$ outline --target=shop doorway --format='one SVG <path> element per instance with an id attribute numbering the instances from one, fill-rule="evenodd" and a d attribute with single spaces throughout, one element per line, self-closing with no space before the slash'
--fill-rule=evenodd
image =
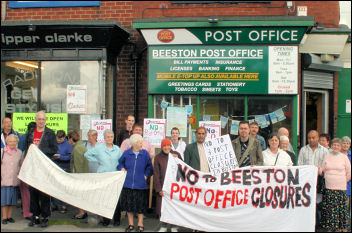
<path id="1" fill-rule="evenodd" d="M 303 125 L 304 139 L 303 146 L 307 144 L 307 135 L 310 130 L 316 130 L 320 133 L 328 133 L 328 126 L 329 118 L 328 114 L 329 104 L 329 95 L 328 91 L 319 90 L 315 90 L 305 89 L 304 94 L 304 106 L 303 110 L 305 119 L 303 121 Z"/>

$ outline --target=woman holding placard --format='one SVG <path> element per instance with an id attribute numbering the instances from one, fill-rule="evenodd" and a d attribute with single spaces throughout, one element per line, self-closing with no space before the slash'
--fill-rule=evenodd
<path id="1" fill-rule="evenodd" d="M 123 189 L 121 195 L 121 204 L 122 210 L 127 211 L 129 225 L 126 229 L 127 232 L 130 232 L 134 230 L 134 225 L 133 221 L 134 213 L 138 214 L 138 232 L 144 232 L 144 227 L 143 220 L 146 207 L 146 188 L 148 190 L 147 179 L 153 175 L 153 168 L 151 159 L 149 154 L 146 150 L 142 149 L 143 143 L 143 137 L 138 134 L 133 134 L 129 140 L 131 144 L 132 148 L 131 148 L 124 152 L 122 156 L 119 160 L 119 165 L 117 166 L 117 170 L 126 171 L 127 173 Z"/>
<path id="2" fill-rule="evenodd" d="M 263 165 L 266 166 L 293 166 L 293 163 L 290 156 L 283 150 L 279 148 L 280 142 L 280 140 L 278 136 L 274 134 L 270 134 L 268 138 L 269 148 L 264 151 L 263 152 L 263 161 L 264 159 Z"/>

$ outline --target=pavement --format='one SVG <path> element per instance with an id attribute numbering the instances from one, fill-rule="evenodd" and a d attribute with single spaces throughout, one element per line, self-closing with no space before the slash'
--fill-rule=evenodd
<path id="1" fill-rule="evenodd" d="M 116 227 L 111 224 L 106 227 L 102 226 L 99 222 L 99 217 L 89 213 L 89 217 L 83 220 L 73 220 L 72 217 L 79 212 L 75 207 L 69 206 L 67 211 L 64 215 L 58 211 L 53 211 L 51 216 L 49 219 L 49 227 L 43 228 L 39 225 L 32 227 L 28 227 L 29 220 L 23 219 L 22 211 L 20 207 L 14 207 L 12 218 L 16 221 L 13 223 L 1 224 L 1 232 L 88 232 L 124 232 L 128 226 L 128 222 L 127 215 L 122 211 L 121 225 Z M 145 232 L 154 232 L 159 230 L 159 221 L 154 214 L 146 214 L 144 221 Z M 137 224 L 137 218 L 133 219 L 136 226 Z"/>

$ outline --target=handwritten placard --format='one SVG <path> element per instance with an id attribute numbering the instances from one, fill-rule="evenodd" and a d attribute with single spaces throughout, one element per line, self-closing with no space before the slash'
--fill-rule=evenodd
<path id="1" fill-rule="evenodd" d="M 91 129 L 93 129 L 97 131 L 98 133 L 98 137 L 97 139 L 99 143 L 104 143 L 104 131 L 108 129 L 112 129 L 112 119 L 106 119 L 104 120 L 92 120 L 92 124 Z"/>
<path id="2" fill-rule="evenodd" d="M 165 137 L 165 119 L 154 119 L 146 118 L 148 119 L 144 119 L 144 125 L 143 138 L 147 140 L 148 142 L 154 146 L 159 147 L 161 146 L 161 142 Z"/>
<path id="3" fill-rule="evenodd" d="M 238 163 L 232 145 L 231 140 L 228 134 L 208 141 L 206 141 L 203 143 L 205 150 L 210 169 L 213 176 L 216 176 L 222 173 L 230 171 L 238 167 Z"/>
<path id="4" fill-rule="evenodd" d="M 200 121 L 199 124 L 199 126 L 202 126 L 206 128 L 207 132 L 206 140 L 210 140 L 214 138 L 222 136 L 221 135 L 221 121 Z"/>
<path id="5" fill-rule="evenodd" d="M 67 85 L 67 107 L 66 109 L 67 113 L 86 113 L 87 111 L 87 86 L 85 85 Z"/>

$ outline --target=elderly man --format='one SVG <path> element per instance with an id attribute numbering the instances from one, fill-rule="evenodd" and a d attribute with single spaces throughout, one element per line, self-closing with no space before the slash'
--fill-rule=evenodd
<path id="1" fill-rule="evenodd" d="M 263 159 L 261 143 L 256 139 L 252 137 L 250 137 L 250 130 L 249 123 L 246 121 L 241 121 L 239 124 L 239 137 L 232 141 L 233 148 L 234 150 L 240 167 L 251 166 L 259 166 L 263 165 Z"/>
<path id="2" fill-rule="evenodd" d="M 36 113 L 36 128 L 32 131 L 28 132 L 26 144 L 26 151 L 28 151 L 29 146 L 32 144 L 36 145 L 45 155 L 51 159 L 58 149 L 55 132 L 45 126 L 46 122 L 46 115 L 44 111 L 40 111 Z M 27 226 L 33 226 L 36 224 L 40 224 L 39 215 L 41 214 L 43 218 L 42 227 L 48 227 L 48 218 L 51 214 L 50 209 L 50 196 L 47 195 L 38 190 L 33 187 L 30 187 L 30 210 L 33 214 L 31 221 Z"/>
<path id="3" fill-rule="evenodd" d="M 5 147 L 6 145 L 6 137 L 11 134 L 13 134 L 19 137 L 21 136 L 18 133 L 12 129 L 12 120 L 10 118 L 6 117 L 4 119 L 3 117 L 2 123 L 1 140 L 1 148 Z"/>
<path id="4" fill-rule="evenodd" d="M 302 147 L 299 153 L 298 160 L 298 165 L 313 165 L 319 167 L 321 167 L 324 159 L 325 157 L 328 153 L 328 149 L 327 149 L 319 144 L 319 133 L 315 130 L 311 130 L 308 134 L 308 145 Z M 318 203 L 321 203 L 322 199 L 322 195 L 323 177 L 319 175 L 318 179 L 317 196 L 316 203 L 317 201 L 317 207 L 316 224 L 317 228 L 319 228 L 319 222 L 321 209 L 321 205 Z"/>
<path id="5" fill-rule="evenodd" d="M 281 136 L 285 136 L 289 138 L 289 130 L 287 128 L 283 127 L 281 127 L 278 131 L 278 135 L 280 139 Z M 293 148 L 290 142 L 289 143 L 287 150 L 288 151 L 295 153 L 294 152 Z"/>
<path id="6" fill-rule="evenodd" d="M 210 172 L 210 171 L 205 151 L 203 144 L 205 140 L 207 133 L 206 128 L 204 127 L 198 127 L 195 134 L 196 136 L 196 142 L 193 143 L 186 146 L 186 148 L 184 152 L 184 160 L 186 164 L 197 170 L 199 170 L 203 172 Z"/>

